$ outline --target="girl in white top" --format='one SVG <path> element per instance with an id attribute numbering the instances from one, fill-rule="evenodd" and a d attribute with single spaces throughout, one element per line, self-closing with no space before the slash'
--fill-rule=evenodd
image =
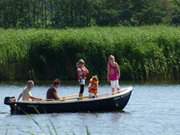
<path id="1" fill-rule="evenodd" d="M 29 101 L 38 100 L 42 100 L 42 99 L 34 97 L 32 95 L 31 91 L 34 85 L 34 81 L 30 80 L 28 80 L 27 83 L 26 87 L 25 87 L 20 95 L 19 94 L 18 101 L 22 98 L 22 101 Z"/>

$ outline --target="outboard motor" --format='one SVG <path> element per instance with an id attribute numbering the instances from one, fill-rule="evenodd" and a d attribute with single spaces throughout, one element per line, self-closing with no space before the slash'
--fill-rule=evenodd
<path id="1" fill-rule="evenodd" d="M 5 97 L 4 100 L 4 104 L 9 105 L 11 110 L 11 114 L 16 114 L 16 98 L 14 97 Z"/>
<path id="2" fill-rule="evenodd" d="M 4 104 L 9 105 L 11 105 L 15 103 L 16 102 L 16 98 L 14 97 L 5 97 L 4 102 Z"/>

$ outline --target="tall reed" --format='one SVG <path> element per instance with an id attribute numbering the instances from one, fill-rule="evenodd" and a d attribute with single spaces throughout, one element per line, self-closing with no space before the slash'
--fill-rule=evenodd
<path id="1" fill-rule="evenodd" d="M 145 26 L 141 27 L 95 27 L 79 29 L 65 29 L 59 30 L 37 29 L 16 30 L 12 29 L 5 30 L 0 28 L 0 80 L 21 80 L 30 78 L 40 80 L 49 80 L 57 77 L 63 79 L 71 80 L 76 79 L 76 61 L 80 58 L 84 58 L 88 67 L 92 74 L 97 74 L 102 79 L 106 79 L 106 67 L 108 54 L 114 54 L 121 68 L 121 79 L 126 80 L 180 80 L 179 72 L 180 72 L 180 27 L 158 26 Z"/>

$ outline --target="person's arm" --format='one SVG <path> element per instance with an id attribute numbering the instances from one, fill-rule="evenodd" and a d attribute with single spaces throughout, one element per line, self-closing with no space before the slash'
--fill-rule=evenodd
<path id="1" fill-rule="evenodd" d="M 79 68 L 77 68 L 77 72 L 78 80 L 82 79 L 81 78 L 81 69 Z"/>
<path id="2" fill-rule="evenodd" d="M 91 87 L 92 83 L 92 79 L 89 80 L 88 89 Z"/>
<path id="3" fill-rule="evenodd" d="M 18 102 L 21 98 L 22 96 L 22 94 L 21 92 L 17 100 Z"/>
<path id="4" fill-rule="evenodd" d="M 86 68 L 86 76 L 90 75 L 89 74 L 89 71 L 87 67 Z"/>
<path id="5" fill-rule="evenodd" d="M 107 79 L 108 83 L 110 80 L 109 76 L 110 72 L 110 68 L 108 63 L 107 65 Z"/>
<path id="6" fill-rule="evenodd" d="M 57 91 L 55 90 L 54 89 L 52 93 L 55 100 L 60 100 L 60 96 L 59 98 Z"/>
<path id="7" fill-rule="evenodd" d="M 116 65 L 118 73 L 118 77 L 120 77 L 120 68 L 117 62 Z"/>
<path id="8" fill-rule="evenodd" d="M 30 98 L 34 101 L 38 101 L 43 100 L 41 98 L 33 97 L 34 96 L 29 96 L 29 98 Z"/>
<path id="9" fill-rule="evenodd" d="M 90 88 L 91 84 L 90 82 L 88 85 L 88 90 Z"/>
<path id="10" fill-rule="evenodd" d="M 28 93 L 28 98 L 32 99 L 32 101 L 38 101 L 43 99 L 32 96 L 32 94 L 30 90 Z"/>

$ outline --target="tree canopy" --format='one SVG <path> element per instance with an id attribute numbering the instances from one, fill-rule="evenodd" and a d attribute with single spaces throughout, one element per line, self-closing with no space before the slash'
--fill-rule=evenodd
<path id="1" fill-rule="evenodd" d="M 161 24 L 180 25 L 180 0 L 0 0 L 0 27 L 7 28 L 56 28 L 75 27 L 100 26 L 111 26 L 126 25 L 137 26 L 142 25 Z"/>

